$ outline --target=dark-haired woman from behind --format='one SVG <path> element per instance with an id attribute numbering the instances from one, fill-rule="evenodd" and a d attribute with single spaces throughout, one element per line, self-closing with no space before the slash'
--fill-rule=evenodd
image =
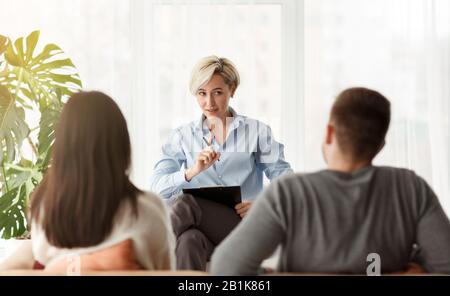
<path id="1" fill-rule="evenodd" d="M 31 203 L 31 220 L 32 248 L 34 259 L 49 270 L 62 271 L 69 266 L 75 256 L 80 260 L 81 270 L 174 269 L 174 239 L 165 206 L 157 196 L 142 191 L 135 187 L 129 179 L 130 156 L 131 152 L 130 143 L 126 122 L 119 108 L 111 98 L 101 92 L 80 92 L 71 97 L 62 111 L 57 128 L 51 166 L 43 180 L 33 195 Z"/>

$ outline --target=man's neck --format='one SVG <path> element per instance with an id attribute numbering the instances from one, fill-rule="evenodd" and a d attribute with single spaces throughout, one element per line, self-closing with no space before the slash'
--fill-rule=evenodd
<path id="1" fill-rule="evenodd" d="M 333 160 L 335 161 L 330 161 L 328 164 L 328 168 L 329 170 L 338 171 L 346 173 L 350 173 L 352 172 L 371 165 L 371 161 L 361 161 L 357 162 L 341 160 Z"/>

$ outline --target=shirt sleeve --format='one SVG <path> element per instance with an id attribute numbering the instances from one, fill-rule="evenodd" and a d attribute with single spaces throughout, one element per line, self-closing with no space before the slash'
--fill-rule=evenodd
<path id="1" fill-rule="evenodd" d="M 285 160 L 284 153 L 284 145 L 276 141 L 273 135 L 270 127 L 264 124 L 259 124 L 258 129 L 258 144 L 256 156 L 256 162 L 259 169 L 262 170 L 269 180 L 272 180 L 277 177 L 285 173 L 289 173 L 293 172 L 291 167 L 289 163 Z"/>
<path id="2" fill-rule="evenodd" d="M 450 223 L 437 197 L 433 191 L 423 179 L 419 178 L 418 186 L 419 196 L 424 197 L 421 201 L 420 210 L 420 215 L 417 228 L 417 243 L 419 247 L 418 260 L 428 272 L 450 274 Z"/>
<path id="3" fill-rule="evenodd" d="M 255 275 L 257 274 L 262 262 L 272 254 L 280 243 L 285 240 L 286 232 L 286 225 L 284 216 L 280 206 L 281 203 L 277 200 L 279 196 L 279 190 L 277 182 L 269 186 L 269 187 L 255 202 L 252 206 L 252 210 L 216 249 L 212 257 L 211 264 L 211 273 L 214 275 L 226 276 L 233 275 Z"/>
<path id="4" fill-rule="evenodd" d="M 186 184 L 184 163 L 186 162 L 186 157 L 182 149 L 181 141 L 182 137 L 180 131 L 175 130 L 170 134 L 169 138 L 162 148 L 162 157 L 156 164 L 154 168 L 154 172 L 151 178 L 151 190 L 164 198 L 169 198 L 181 192 L 182 186 Z"/>

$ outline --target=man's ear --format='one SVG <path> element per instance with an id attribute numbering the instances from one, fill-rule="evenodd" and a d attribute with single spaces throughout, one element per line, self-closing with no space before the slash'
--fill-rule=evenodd
<path id="1" fill-rule="evenodd" d="M 334 131 L 335 133 L 334 128 L 331 124 L 327 124 L 326 131 L 325 140 L 325 144 L 330 145 L 332 143 L 333 139 Z"/>

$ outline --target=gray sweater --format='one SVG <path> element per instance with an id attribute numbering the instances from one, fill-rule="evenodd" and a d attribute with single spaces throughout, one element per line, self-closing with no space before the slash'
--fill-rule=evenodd
<path id="1" fill-rule="evenodd" d="M 278 272 L 341 273 L 352 273 L 365 274 L 368 266 L 367 256 L 371 253 L 379 253 L 382 273 L 403 270 L 412 259 L 414 245 L 419 246 L 416 258 L 428 272 L 450 273 L 450 223 L 436 196 L 426 182 L 410 170 L 387 167 L 379 167 L 369 166 L 348 174 L 335 171 L 326 170 L 310 174 L 293 174 L 281 177 L 276 181 L 257 199 L 248 215 L 219 246 L 213 255 L 211 265 L 211 273 L 217 275 L 249 275 L 256 274 L 261 262 L 273 253 L 277 246 L 281 244 L 281 254 L 278 268 Z"/>

